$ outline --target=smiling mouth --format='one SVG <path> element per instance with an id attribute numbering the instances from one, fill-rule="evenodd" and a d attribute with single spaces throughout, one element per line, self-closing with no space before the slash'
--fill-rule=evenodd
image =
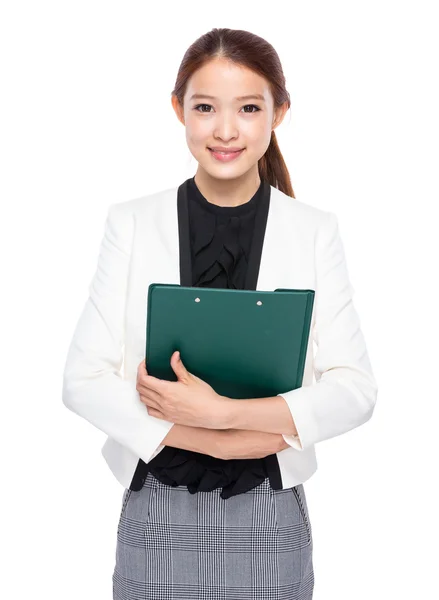
<path id="1" fill-rule="evenodd" d="M 208 147 L 212 157 L 216 160 L 222 162 L 229 162 L 234 160 L 241 155 L 245 148 L 239 150 L 231 151 L 227 151 L 213 150 L 212 148 Z"/>
<path id="2" fill-rule="evenodd" d="M 214 148 L 208 147 L 208 149 L 216 152 L 223 153 L 239 152 L 240 151 L 244 149 L 242 148 L 234 150 L 215 150 Z"/>

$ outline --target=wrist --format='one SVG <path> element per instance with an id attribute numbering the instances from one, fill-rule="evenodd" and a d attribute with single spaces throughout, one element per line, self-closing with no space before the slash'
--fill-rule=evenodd
<path id="1" fill-rule="evenodd" d="M 237 429 L 236 422 L 237 422 L 238 406 L 239 402 L 235 400 L 225 396 L 221 396 L 221 416 L 218 424 L 216 428 L 222 430 L 233 429 Z"/>
<path id="2" fill-rule="evenodd" d="M 208 429 L 209 435 L 209 454 L 215 458 L 220 459 L 225 459 L 224 451 L 227 447 L 227 438 L 228 430 L 224 429 Z"/>

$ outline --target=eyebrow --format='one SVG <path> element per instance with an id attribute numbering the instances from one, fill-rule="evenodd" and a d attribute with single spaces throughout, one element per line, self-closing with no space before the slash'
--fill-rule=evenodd
<path id="1" fill-rule="evenodd" d="M 265 97 L 261 94 L 249 94 L 251 95 L 246 95 L 234 98 L 237 100 L 240 101 L 255 99 L 265 102 Z M 201 99 L 205 98 L 214 100 L 217 99 L 213 96 L 205 94 L 196 94 L 198 93 L 191 95 L 190 100 L 197 99 Z"/>

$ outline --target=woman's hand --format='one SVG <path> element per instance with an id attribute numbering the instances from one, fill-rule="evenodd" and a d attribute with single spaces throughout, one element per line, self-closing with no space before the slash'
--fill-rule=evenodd
<path id="1" fill-rule="evenodd" d="M 140 395 L 140 399 L 146 406 L 148 414 L 177 424 L 215 429 L 220 429 L 225 427 L 227 405 L 223 396 L 218 395 L 210 385 L 187 371 L 182 362 L 178 350 L 171 357 L 170 363 L 179 381 L 173 382 L 159 379 L 147 374 L 145 360 L 142 360 L 138 367 L 136 388 Z"/>
<path id="2" fill-rule="evenodd" d="M 240 429 L 230 429 L 220 432 L 222 439 L 219 445 L 219 458 L 226 460 L 229 459 L 242 459 L 263 458 L 287 448 L 290 447 L 285 441 L 282 435 L 283 434 Z"/>

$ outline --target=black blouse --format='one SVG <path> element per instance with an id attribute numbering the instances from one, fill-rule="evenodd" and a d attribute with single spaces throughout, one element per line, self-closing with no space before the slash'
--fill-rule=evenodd
<path id="1" fill-rule="evenodd" d="M 223 207 L 211 203 L 200 193 L 193 176 L 179 187 L 178 196 L 181 285 L 187 286 L 244 289 L 256 289 L 257 280 L 270 198 L 270 185 L 263 179 L 255 194 L 247 203 L 234 207 Z M 221 497 L 225 499 L 252 489 L 269 477 L 272 489 L 282 489 L 280 472 L 276 454 L 257 459 L 219 459 L 208 455 L 169 446 L 165 446 L 148 464 L 141 462 L 145 467 L 144 472 L 150 471 L 159 481 L 171 486 L 186 485 L 190 494 L 222 487 Z"/>

